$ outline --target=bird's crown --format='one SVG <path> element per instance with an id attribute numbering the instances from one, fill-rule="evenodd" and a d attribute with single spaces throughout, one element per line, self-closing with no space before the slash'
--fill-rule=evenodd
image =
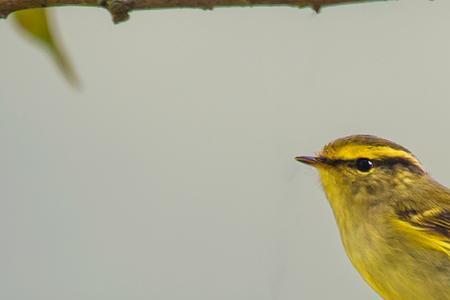
<path id="1" fill-rule="evenodd" d="M 330 160 L 354 160 L 362 157 L 373 160 L 390 159 L 405 159 L 415 165 L 420 166 L 420 163 L 414 155 L 406 148 L 389 140 L 370 135 L 353 135 L 338 139 L 326 145 L 320 153 L 319 156 Z"/>

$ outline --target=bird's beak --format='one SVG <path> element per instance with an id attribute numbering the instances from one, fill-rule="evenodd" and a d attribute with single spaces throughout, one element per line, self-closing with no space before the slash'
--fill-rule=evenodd
<path id="1" fill-rule="evenodd" d="M 314 167 L 317 167 L 321 162 L 319 157 L 305 156 L 300 156 L 295 158 L 298 161 L 305 164 L 310 165 Z"/>

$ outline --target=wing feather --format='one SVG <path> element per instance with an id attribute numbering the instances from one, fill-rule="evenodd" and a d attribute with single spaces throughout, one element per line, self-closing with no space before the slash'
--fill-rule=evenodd
<path id="1" fill-rule="evenodd" d="M 404 210 L 397 213 L 399 217 L 398 223 L 401 229 L 409 234 L 419 242 L 436 250 L 443 251 L 450 257 L 450 210 L 446 208 L 433 208 L 422 212 L 418 212 L 414 210 Z"/>

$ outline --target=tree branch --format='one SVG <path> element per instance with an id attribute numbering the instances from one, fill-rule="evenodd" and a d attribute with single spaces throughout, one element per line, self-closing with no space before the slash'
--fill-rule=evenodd
<path id="1" fill-rule="evenodd" d="M 119 23 L 128 19 L 128 14 L 131 10 L 142 9 L 182 8 L 191 8 L 212 9 L 216 7 L 247 6 L 288 6 L 300 8 L 307 7 L 312 7 L 317 13 L 322 6 L 350 3 L 357 3 L 379 1 L 388 1 L 386 0 L 0 0 L 0 18 L 5 18 L 12 12 L 24 9 L 61 6 L 70 6 L 68 5 L 99 7 L 103 7 L 109 10 L 115 23 Z"/>

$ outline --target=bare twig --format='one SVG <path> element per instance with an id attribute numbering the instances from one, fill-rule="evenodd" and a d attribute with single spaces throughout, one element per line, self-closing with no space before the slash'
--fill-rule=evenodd
<path id="1" fill-rule="evenodd" d="M 79 6 L 104 7 L 109 10 L 115 23 L 121 22 L 128 19 L 128 14 L 131 10 L 142 9 L 179 8 L 191 8 L 212 9 L 216 7 L 247 6 L 288 6 L 301 8 L 306 7 L 312 7 L 317 13 L 322 6 L 350 3 L 357 3 L 377 1 L 387 1 L 385 0 L 0 0 L 0 18 L 6 18 L 10 13 L 23 9 L 74 5 Z"/>

